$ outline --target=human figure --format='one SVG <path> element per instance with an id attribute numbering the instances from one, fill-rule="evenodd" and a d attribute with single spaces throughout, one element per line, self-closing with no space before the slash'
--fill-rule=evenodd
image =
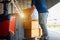
<path id="1" fill-rule="evenodd" d="M 48 10 L 44 0 L 31 0 L 31 7 L 33 11 L 35 8 L 36 8 L 38 12 L 38 15 L 39 23 L 41 26 L 43 33 L 42 37 L 43 37 L 44 40 L 47 40 L 48 38 L 47 25 L 46 26 L 47 22 Z"/>

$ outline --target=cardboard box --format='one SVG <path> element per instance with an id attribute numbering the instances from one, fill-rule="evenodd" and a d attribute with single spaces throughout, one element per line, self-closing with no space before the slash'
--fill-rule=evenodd
<path id="1" fill-rule="evenodd" d="M 39 24 L 38 20 L 32 20 L 31 25 L 31 29 L 38 29 L 39 28 Z"/>
<path id="2" fill-rule="evenodd" d="M 31 13 L 32 15 L 32 12 L 30 8 L 29 8 L 27 9 L 26 9 L 23 11 L 25 15 L 24 22 L 24 34 L 25 38 L 29 38 L 34 37 L 41 36 L 41 29 L 39 25 L 38 19 L 36 20 L 32 20 Z"/>
<path id="3" fill-rule="evenodd" d="M 34 20 L 32 20 L 32 15 L 31 17 L 33 10 L 30 8 L 25 9 L 23 11 L 25 16 L 24 21 L 24 29 L 34 29 L 39 28 L 39 24 L 38 19 Z"/>
<path id="4" fill-rule="evenodd" d="M 24 29 L 35 29 L 40 27 L 39 24 L 38 20 L 33 20 L 35 21 L 31 20 L 33 21 L 28 21 L 28 20 L 24 22 Z"/>
<path id="5" fill-rule="evenodd" d="M 39 33 L 39 29 L 24 29 L 24 34 L 25 38 L 29 38 L 36 37 L 40 35 Z"/>

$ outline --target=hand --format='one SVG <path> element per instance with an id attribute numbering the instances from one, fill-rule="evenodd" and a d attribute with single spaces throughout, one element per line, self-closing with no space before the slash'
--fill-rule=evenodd
<path id="1" fill-rule="evenodd" d="M 35 8 L 35 5 L 31 6 L 31 12 L 33 12 Z"/>
<path id="2" fill-rule="evenodd" d="M 31 9 L 34 10 L 35 9 L 35 5 L 31 6 Z"/>

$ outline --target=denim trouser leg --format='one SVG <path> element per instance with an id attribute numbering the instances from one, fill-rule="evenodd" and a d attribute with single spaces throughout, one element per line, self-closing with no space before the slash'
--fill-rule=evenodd
<path id="1" fill-rule="evenodd" d="M 47 25 L 47 19 L 48 13 L 39 13 L 38 15 L 39 19 L 39 23 L 41 26 L 43 32 L 43 36 L 46 37 L 48 36 L 47 27 L 46 23 Z"/>

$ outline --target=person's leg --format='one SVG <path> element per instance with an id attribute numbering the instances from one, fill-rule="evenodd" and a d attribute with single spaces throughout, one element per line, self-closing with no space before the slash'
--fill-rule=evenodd
<path id="1" fill-rule="evenodd" d="M 43 32 L 43 36 L 45 39 L 48 35 L 47 28 L 47 24 L 46 26 L 47 22 L 47 19 L 48 13 L 39 13 L 38 15 L 39 19 L 39 23 L 41 26 Z"/>

